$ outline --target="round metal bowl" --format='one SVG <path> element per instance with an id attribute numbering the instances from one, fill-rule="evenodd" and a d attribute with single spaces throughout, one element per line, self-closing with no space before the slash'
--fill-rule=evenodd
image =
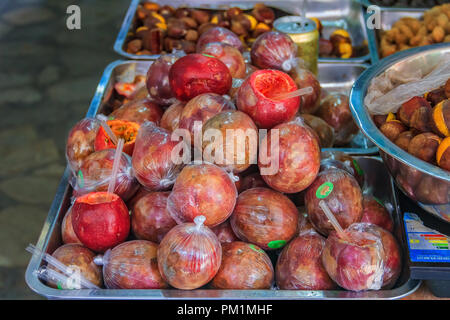
<path id="1" fill-rule="evenodd" d="M 379 148 L 381 157 L 400 190 L 424 209 L 447 222 L 450 223 L 450 172 L 416 158 L 400 148 L 384 136 L 374 123 L 364 103 L 366 93 L 372 79 L 389 69 L 399 72 L 405 68 L 413 67 L 428 70 L 435 66 L 442 54 L 450 52 L 450 43 L 446 43 L 411 49 L 400 52 L 384 59 L 364 72 L 353 85 L 350 95 L 350 105 L 353 116 L 357 124 L 363 133 Z"/>

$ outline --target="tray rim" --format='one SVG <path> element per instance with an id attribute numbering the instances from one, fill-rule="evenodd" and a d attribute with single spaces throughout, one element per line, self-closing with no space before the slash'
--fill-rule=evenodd
<path id="1" fill-rule="evenodd" d="M 114 51 L 120 55 L 129 59 L 136 60 L 155 60 L 161 56 L 161 54 L 147 55 L 143 55 L 131 54 L 125 51 L 123 48 L 125 44 L 126 37 L 131 27 L 136 10 L 138 5 L 142 0 L 131 0 L 131 2 L 121 26 L 113 47 Z M 360 57 L 344 59 L 340 58 L 320 58 L 319 56 L 318 62 L 335 63 L 363 63 L 371 60 L 370 47 L 369 52 L 365 55 Z M 361 26 L 363 33 L 367 30 L 365 26 Z M 367 31 L 366 34 L 366 39 L 369 44 L 369 41 Z M 362 12 L 362 18 L 366 21 L 364 16 L 364 12 Z M 363 6 L 357 1 L 354 2 L 361 5 L 361 11 Z M 153 1 L 158 2 L 158 0 Z"/>
<path id="2" fill-rule="evenodd" d="M 362 6 L 366 8 L 370 6 L 377 6 L 383 11 L 406 11 L 404 10 L 413 11 L 421 11 L 430 9 L 432 8 L 426 7 L 415 8 L 407 7 L 396 7 L 380 6 L 371 2 L 370 0 L 357 0 Z"/>

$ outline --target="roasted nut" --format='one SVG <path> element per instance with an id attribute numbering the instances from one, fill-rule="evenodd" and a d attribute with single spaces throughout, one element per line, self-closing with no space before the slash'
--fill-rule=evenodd
<path id="1" fill-rule="evenodd" d="M 160 29 L 155 28 L 147 32 L 143 35 L 143 47 L 148 50 L 153 54 L 157 54 L 161 53 L 163 46 L 163 31 Z"/>
<path id="2" fill-rule="evenodd" d="M 326 40 L 328 39 L 319 38 L 319 56 L 329 56 L 332 54 L 333 50 L 333 46 L 331 42 L 332 41 Z"/>
<path id="3" fill-rule="evenodd" d="M 442 137 L 450 137 L 450 99 L 446 100 L 442 101 L 433 108 L 431 120 L 432 131 Z"/>
<path id="4" fill-rule="evenodd" d="M 224 12 L 224 16 L 225 18 L 230 20 L 239 15 L 242 14 L 242 9 L 241 9 L 237 7 L 233 7 L 231 8 L 230 8 Z"/>
<path id="5" fill-rule="evenodd" d="M 432 35 L 433 40 L 437 43 L 439 43 L 443 41 L 445 37 L 445 30 L 440 26 L 436 26 L 433 30 L 431 35 Z"/>
<path id="6" fill-rule="evenodd" d="M 191 12 L 190 13 L 190 9 L 186 8 L 177 8 L 175 11 L 174 16 L 179 19 L 189 16 Z"/>
<path id="7" fill-rule="evenodd" d="M 136 15 L 139 20 L 143 20 L 147 17 L 150 12 L 150 11 L 146 9 L 141 5 L 139 5 L 136 10 Z"/>
<path id="8" fill-rule="evenodd" d="M 387 115 L 375 115 L 372 117 L 375 124 L 379 129 L 384 123 L 385 123 L 387 119 Z"/>
<path id="9" fill-rule="evenodd" d="M 260 22 L 256 25 L 256 26 L 252 33 L 252 38 L 256 38 L 260 35 L 271 30 L 271 29 L 267 24 Z"/>
<path id="10" fill-rule="evenodd" d="M 180 19 L 180 20 L 184 22 L 189 29 L 196 29 L 198 26 L 198 24 L 196 20 L 190 17 L 184 17 Z"/>
<path id="11" fill-rule="evenodd" d="M 170 52 L 172 52 L 174 48 L 175 49 L 181 50 L 182 49 L 182 45 L 181 40 L 167 37 L 164 40 L 164 47 L 165 51 Z"/>
<path id="12" fill-rule="evenodd" d="M 170 17 L 171 17 L 175 14 L 175 10 L 172 6 L 168 5 L 166 5 L 162 7 L 161 8 L 159 11 L 160 15 L 164 17 L 166 20 Z"/>
<path id="13" fill-rule="evenodd" d="M 441 141 L 441 138 L 435 134 L 430 132 L 419 134 L 412 138 L 409 144 L 408 148 L 408 152 L 414 156 L 424 161 L 433 163 L 436 157 L 436 152 L 439 145 Z"/>
<path id="14" fill-rule="evenodd" d="M 127 48 L 127 52 L 132 53 L 132 54 L 136 53 L 141 50 L 143 44 L 141 39 L 135 39 L 129 42 L 128 41 Z"/>
<path id="15" fill-rule="evenodd" d="M 198 32 L 195 30 L 188 30 L 185 37 L 185 40 L 189 41 L 193 41 L 193 42 L 197 41 L 198 37 Z"/>
<path id="16" fill-rule="evenodd" d="M 149 29 L 149 28 L 145 26 L 142 26 L 136 29 L 136 36 L 137 38 L 141 38 L 141 39 L 143 38 L 145 33 L 150 30 Z"/>
<path id="17" fill-rule="evenodd" d="M 410 120 L 410 126 L 420 132 L 429 132 L 432 130 L 430 120 L 431 122 L 431 117 L 432 109 L 429 107 L 421 107 L 417 109 L 416 109 L 413 114 Z"/>
<path id="18" fill-rule="evenodd" d="M 436 89 L 429 92 L 425 94 L 425 98 L 430 102 L 431 106 L 435 106 L 436 105 L 442 101 L 447 99 L 445 92 L 445 88 L 443 87 Z"/>
<path id="19" fill-rule="evenodd" d="M 386 122 L 380 127 L 380 131 L 390 140 L 394 142 L 402 132 L 406 131 L 406 129 L 407 129 L 403 123 L 397 120 L 391 120 Z"/>
<path id="20" fill-rule="evenodd" d="M 186 34 L 188 29 L 186 23 L 181 20 L 177 20 L 173 21 L 171 20 L 167 27 L 167 35 L 172 38 L 179 39 L 183 38 Z"/>
<path id="21" fill-rule="evenodd" d="M 429 102 L 422 97 L 417 96 L 415 97 L 414 97 L 402 104 L 398 111 L 398 117 L 405 125 L 410 126 L 410 121 L 413 114 L 416 110 L 422 107 L 427 107 L 431 109 Z"/>
<path id="22" fill-rule="evenodd" d="M 204 32 L 205 32 L 212 28 L 218 26 L 212 23 L 203 23 L 205 24 L 201 24 L 197 30 L 199 34 L 200 37 Z"/>
<path id="23" fill-rule="evenodd" d="M 351 57 L 352 53 L 352 49 L 351 40 L 349 33 L 345 30 L 341 29 L 337 29 L 331 34 L 330 39 L 331 42 L 333 46 L 333 51 L 334 55 L 335 55 L 342 58 L 347 58 Z"/>
<path id="24" fill-rule="evenodd" d="M 196 43 L 192 41 L 185 40 L 181 40 L 181 47 L 184 52 L 188 54 L 191 53 L 195 53 L 196 51 Z"/>
<path id="25" fill-rule="evenodd" d="M 442 168 L 446 170 L 450 171 L 450 137 L 446 137 L 448 138 L 443 139 L 438 148 L 436 154 L 436 160 L 438 165 Z"/>
<path id="26" fill-rule="evenodd" d="M 259 22 L 262 22 L 269 25 L 272 24 L 275 18 L 275 14 L 273 10 L 272 9 L 267 7 L 263 4 L 255 4 L 254 8 L 251 13 Z"/>
<path id="27" fill-rule="evenodd" d="M 316 25 L 317 29 L 320 35 L 321 34 L 322 34 L 323 27 L 321 22 L 318 18 L 314 17 L 309 18 L 314 21 Z"/>
<path id="28" fill-rule="evenodd" d="M 200 24 L 206 23 L 210 21 L 211 16 L 209 12 L 202 10 L 192 10 L 191 15 L 192 19 L 193 18 Z"/>
<path id="29" fill-rule="evenodd" d="M 218 24 L 219 27 L 227 28 L 229 29 L 231 25 L 230 21 L 226 20 L 222 20 L 224 21 L 220 21 Z"/>
<path id="30" fill-rule="evenodd" d="M 411 131 L 403 131 L 405 132 L 400 133 L 394 143 L 399 147 L 407 152 L 408 152 L 408 147 L 411 140 L 414 136 L 413 132 Z"/>
<path id="31" fill-rule="evenodd" d="M 248 30 L 241 22 L 236 20 L 232 20 L 231 23 L 231 31 L 238 35 L 239 36 L 244 36 L 244 37 L 248 34 Z"/>

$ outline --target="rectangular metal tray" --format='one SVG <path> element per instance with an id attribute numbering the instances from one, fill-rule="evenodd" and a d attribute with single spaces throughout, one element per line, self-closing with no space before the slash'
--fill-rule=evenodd
<path id="1" fill-rule="evenodd" d="M 345 28 L 350 34 L 354 45 L 358 46 L 368 41 L 364 17 L 361 4 L 355 1 L 349 0 L 330 1 L 328 0 L 309 0 L 305 4 L 306 17 L 316 17 L 320 19 L 323 25 L 323 34 L 327 39 L 334 28 Z M 203 0 L 151 0 L 161 5 L 170 5 L 174 7 L 182 6 L 186 6 L 205 9 L 224 9 L 235 6 L 245 9 L 251 9 L 260 0 L 242 0 L 238 1 L 228 0 L 217 0 L 213 1 Z M 159 54 L 151 55 L 139 55 L 127 53 L 124 47 L 128 32 L 130 31 L 134 23 L 135 12 L 139 3 L 145 1 L 139 0 L 132 0 L 114 45 L 114 50 L 119 54 L 127 58 L 135 60 L 155 60 L 160 56 Z M 302 0 L 274 0 L 270 1 L 264 1 L 265 5 L 282 10 L 294 15 L 301 15 L 301 10 Z M 370 60 L 370 52 L 365 55 L 348 59 L 334 58 L 319 58 L 319 62 L 346 63 L 362 63 Z"/>
<path id="2" fill-rule="evenodd" d="M 399 9 L 389 8 L 386 10 L 381 10 L 381 30 L 384 31 L 390 30 L 395 22 L 404 17 L 411 17 L 419 19 L 422 18 L 424 13 L 428 9 Z M 369 29 L 366 24 L 366 28 L 368 37 L 368 42 L 371 59 L 372 64 L 376 64 L 381 58 L 379 51 L 380 30 Z M 364 12 L 364 19 L 367 21 L 371 14 Z"/>
<path id="3" fill-rule="evenodd" d="M 390 6 L 380 6 L 373 3 L 369 0 L 359 0 L 360 3 L 365 7 L 373 6 L 377 6 L 383 11 L 400 11 L 404 10 L 421 11 L 426 10 L 432 8 L 430 7 L 420 7 L 422 8 L 416 7 L 412 8 L 410 7 Z"/>
<path id="4" fill-rule="evenodd" d="M 317 299 L 315 300 L 335 299 L 398 299 L 413 293 L 420 285 L 420 280 L 411 280 L 407 259 L 403 260 L 403 268 L 399 279 L 393 289 L 387 290 L 356 292 L 341 290 L 310 291 L 306 290 L 224 290 L 202 289 L 187 291 L 174 289 L 154 290 L 128 290 L 105 289 L 59 290 L 47 286 L 37 278 L 36 272 L 43 263 L 42 256 L 34 255 L 31 259 L 25 275 L 28 286 L 37 293 L 49 299 L 84 299 L 88 300 L 99 299 L 199 299 L 204 300 L 209 299 L 220 300 L 235 299 L 242 300 L 247 299 L 258 300 Z M 363 156 L 356 159 L 366 174 L 368 185 L 373 186 L 373 193 L 391 209 L 396 228 L 394 233 L 399 240 L 404 258 L 406 257 L 405 239 L 400 231 L 401 215 L 396 192 L 392 179 L 386 170 L 380 158 Z M 61 243 L 61 222 L 70 204 L 71 189 L 68 183 L 69 169 L 67 168 L 63 176 L 36 246 L 45 252 L 51 254 Z M 93 112 L 97 104 L 93 100 L 94 106 L 89 111 Z"/>

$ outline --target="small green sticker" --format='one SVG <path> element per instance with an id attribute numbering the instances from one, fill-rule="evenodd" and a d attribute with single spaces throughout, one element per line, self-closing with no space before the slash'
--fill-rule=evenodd
<path id="1" fill-rule="evenodd" d="M 354 158 L 352 161 L 354 166 L 356 170 L 358 175 L 363 176 L 364 174 L 363 170 L 361 168 L 358 163 Z"/>
<path id="2" fill-rule="evenodd" d="M 316 197 L 320 199 L 323 199 L 327 197 L 332 191 L 334 187 L 333 183 L 329 182 L 326 182 L 319 186 L 316 192 Z"/>
<path id="3" fill-rule="evenodd" d="M 379 204 L 384 207 L 384 205 L 382 201 L 376 197 L 373 197 L 375 201 Z"/>
<path id="4" fill-rule="evenodd" d="M 271 241 L 266 245 L 270 248 L 275 249 L 283 247 L 286 243 L 286 240 L 273 240 L 275 241 Z"/>
<path id="5" fill-rule="evenodd" d="M 109 116 L 108 118 L 109 122 L 110 120 L 114 120 L 116 118 L 113 116 Z"/>
<path id="6" fill-rule="evenodd" d="M 61 284 L 62 283 L 58 281 L 57 284 L 57 289 L 62 290 L 63 290 L 63 288 Z"/>
<path id="7" fill-rule="evenodd" d="M 78 175 L 78 184 L 80 188 L 84 188 L 84 179 L 83 174 L 81 170 L 79 170 L 77 177 Z"/>
<path id="8" fill-rule="evenodd" d="M 215 58 L 217 57 L 214 57 L 214 56 L 203 53 L 202 55 L 207 56 L 205 57 Z"/>
<path id="9" fill-rule="evenodd" d="M 259 253 L 263 253 L 265 252 L 261 249 L 257 247 L 253 244 L 249 244 L 249 247 L 253 250 Z"/>

